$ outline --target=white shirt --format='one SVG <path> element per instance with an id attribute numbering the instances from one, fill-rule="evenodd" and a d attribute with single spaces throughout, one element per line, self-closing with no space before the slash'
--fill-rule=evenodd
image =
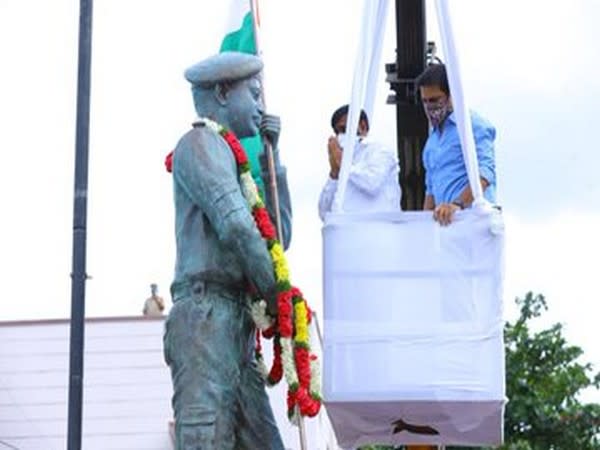
<path id="1" fill-rule="evenodd" d="M 357 143 L 348 179 L 343 206 L 344 212 L 400 211 L 400 204 L 401 194 L 398 177 L 399 171 L 398 159 L 395 152 L 380 144 L 365 138 Z M 329 178 L 326 183 L 321 193 L 319 201 L 319 215 L 322 221 L 326 214 L 331 211 L 334 198 L 339 181 Z"/>

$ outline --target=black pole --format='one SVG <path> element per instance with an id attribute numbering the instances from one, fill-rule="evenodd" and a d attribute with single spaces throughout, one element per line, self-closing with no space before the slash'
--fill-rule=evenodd
<path id="1" fill-rule="evenodd" d="M 425 0 L 395 0 L 397 50 L 396 60 L 393 64 L 386 64 L 387 80 L 395 94 L 388 98 L 388 103 L 395 104 L 397 113 L 397 134 L 398 154 L 400 165 L 400 182 L 402 189 L 402 210 L 415 210 L 422 209 L 424 198 L 424 171 L 421 158 L 423 146 L 428 135 L 428 124 L 416 94 L 415 80 L 425 68 L 427 52 Z"/>
<path id="2" fill-rule="evenodd" d="M 69 392 L 67 450 L 80 450 L 82 438 L 83 363 L 84 347 L 85 287 L 86 277 L 86 246 L 89 134 L 90 101 L 91 57 L 92 0 L 80 0 L 77 108 L 74 198 L 71 303 L 70 345 Z"/>

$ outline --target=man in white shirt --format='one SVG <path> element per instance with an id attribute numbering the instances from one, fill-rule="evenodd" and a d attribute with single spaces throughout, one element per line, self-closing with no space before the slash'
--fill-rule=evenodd
<path id="1" fill-rule="evenodd" d="M 399 167 L 397 156 L 395 151 L 367 138 L 369 127 L 368 117 L 365 112 L 361 111 L 357 134 L 358 138 L 348 179 L 343 206 L 343 210 L 347 212 L 400 211 L 400 189 L 398 177 Z M 328 148 L 330 171 L 329 177 L 321 193 L 319 201 L 319 216 L 323 221 L 326 214 L 331 211 L 333 202 L 338 186 L 338 178 L 343 150 L 340 144 L 345 132 L 349 106 L 345 105 L 335 110 L 330 122 L 336 136 L 329 137 Z"/>

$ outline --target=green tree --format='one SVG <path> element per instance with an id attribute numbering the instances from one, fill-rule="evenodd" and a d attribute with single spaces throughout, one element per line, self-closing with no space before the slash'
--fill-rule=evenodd
<path id="1" fill-rule="evenodd" d="M 505 430 L 506 449 L 557 450 L 600 450 L 600 404 L 583 404 L 579 397 L 584 388 L 600 388 L 600 373 L 593 373 L 592 364 L 578 362 L 584 351 L 578 346 L 569 345 L 563 335 L 563 326 L 559 323 L 536 333 L 529 328 L 531 320 L 540 317 L 547 309 L 545 297 L 528 292 L 523 299 L 515 299 L 520 309 L 520 317 L 513 323 L 506 323 L 504 333 L 506 356 L 506 390 L 509 401 L 506 407 Z"/>
<path id="2" fill-rule="evenodd" d="M 600 404 L 583 404 L 579 398 L 582 391 L 588 388 L 600 388 L 600 373 L 593 373 L 593 366 L 588 363 L 582 364 L 579 360 L 584 353 L 580 347 L 568 344 L 563 334 L 563 325 L 558 323 L 538 332 L 531 330 L 531 323 L 548 309 L 545 297 L 528 292 L 523 299 L 517 298 L 516 302 L 520 309 L 520 316 L 514 323 L 506 322 L 504 330 L 506 361 L 506 393 L 509 400 L 506 406 L 504 425 L 505 443 L 499 450 L 600 450 Z"/>

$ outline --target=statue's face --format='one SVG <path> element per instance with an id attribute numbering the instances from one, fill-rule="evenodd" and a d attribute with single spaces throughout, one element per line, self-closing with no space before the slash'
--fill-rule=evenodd
<path id="1" fill-rule="evenodd" d="M 261 85 L 258 77 L 253 77 L 248 79 L 239 81 L 232 86 L 227 94 L 227 113 L 229 125 L 234 132 L 239 137 L 248 137 L 258 134 L 260 124 L 263 113 L 263 108 L 261 96 Z"/>

